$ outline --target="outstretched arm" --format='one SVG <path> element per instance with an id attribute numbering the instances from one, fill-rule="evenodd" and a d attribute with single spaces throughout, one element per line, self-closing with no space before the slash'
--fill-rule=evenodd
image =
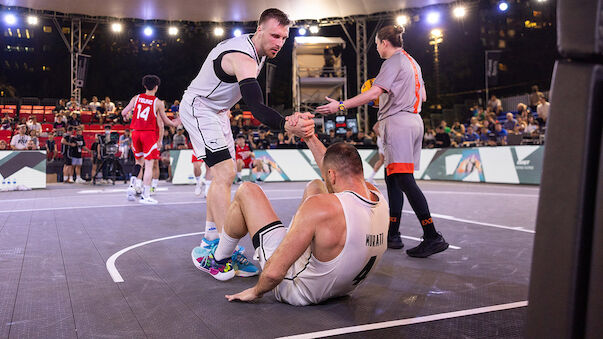
<path id="1" fill-rule="evenodd" d="M 384 92 L 383 89 L 377 86 L 372 86 L 369 90 L 342 102 L 345 108 L 348 109 L 360 106 L 368 103 L 377 99 Z M 325 105 L 316 108 L 316 113 L 326 114 L 330 114 L 338 112 L 340 103 L 338 101 L 328 97 L 325 98 L 329 103 Z"/>

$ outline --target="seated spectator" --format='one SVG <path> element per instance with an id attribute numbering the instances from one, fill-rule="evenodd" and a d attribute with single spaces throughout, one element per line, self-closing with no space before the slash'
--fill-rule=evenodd
<path id="1" fill-rule="evenodd" d="M 469 125 L 466 132 L 464 136 L 462 145 L 468 147 L 472 147 L 477 146 L 478 142 L 479 144 L 480 137 L 476 132 L 475 134 L 473 127 Z"/>
<path id="2" fill-rule="evenodd" d="M 36 149 L 38 149 L 40 148 L 39 141 L 39 137 L 38 139 L 39 134 L 37 130 L 32 130 L 29 132 L 30 140 L 34 142 L 36 146 Z"/>
<path id="3" fill-rule="evenodd" d="M 249 140 L 252 148 L 256 149 L 267 150 L 265 149 L 270 149 L 270 142 L 269 138 L 267 138 L 266 134 L 266 130 L 260 129 L 258 133 L 258 137 L 256 138 L 254 137 Z"/>
<path id="4" fill-rule="evenodd" d="M 488 106 L 492 111 L 498 115 L 503 110 L 501 100 L 499 99 L 494 95 L 493 94 L 488 102 Z"/>
<path id="5" fill-rule="evenodd" d="M 487 111 L 484 111 L 484 109 L 480 107 L 479 109 L 478 107 L 478 114 L 476 116 L 478 120 L 478 121 L 482 121 L 486 119 L 487 115 Z"/>
<path id="6" fill-rule="evenodd" d="M 12 130 L 12 126 L 13 120 L 7 113 L 2 120 L 1 123 L 0 130 Z"/>
<path id="7" fill-rule="evenodd" d="M 344 138 L 344 140 L 343 140 L 345 143 L 354 144 L 354 138 L 353 131 L 351 128 L 347 128 L 346 131 Z"/>
<path id="8" fill-rule="evenodd" d="M 277 135 L 276 149 L 277 148 L 285 148 L 285 145 L 287 145 L 285 140 L 285 136 L 283 132 L 279 132 Z"/>
<path id="9" fill-rule="evenodd" d="M 93 96 L 91 101 L 88 106 L 89 106 L 91 112 L 96 113 L 97 109 L 101 106 L 101 104 L 96 96 Z"/>
<path id="10" fill-rule="evenodd" d="M 5 140 L 1 139 L 0 140 L 0 150 L 10 150 L 10 147 L 9 149 L 8 145 Z"/>
<path id="11" fill-rule="evenodd" d="M 495 131 L 494 133 L 496 137 L 496 145 L 501 146 L 507 145 L 507 139 L 508 133 L 499 122 L 495 126 Z"/>
<path id="12" fill-rule="evenodd" d="M 72 111 L 68 118 L 67 124 L 70 126 L 79 126 L 81 123 L 80 116 L 76 111 Z"/>
<path id="13" fill-rule="evenodd" d="M 17 124 L 21 125 L 25 125 L 27 129 L 27 125 L 28 119 L 24 117 L 22 117 L 19 119 L 19 123 Z"/>
<path id="14" fill-rule="evenodd" d="M 105 99 L 104 104 L 105 102 L 105 113 L 108 114 L 115 113 L 116 107 L 116 106 L 111 100 L 108 96 Z"/>
<path id="15" fill-rule="evenodd" d="M 371 139 L 367 138 L 364 133 L 365 132 L 359 131 L 353 140 L 354 140 L 354 144 L 358 146 L 368 146 L 372 145 L 372 143 Z"/>
<path id="16" fill-rule="evenodd" d="M 100 124 L 104 124 L 104 123 L 106 115 L 105 105 L 106 107 L 105 101 L 102 101 L 97 109 L 96 114 L 94 117 Z"/>
<path id="17" fill-rule="evenodd" d="M 513 118 L 513 113 L 510 113 L 510 112 L 506 114 L 506 120 L 502 127 L 506 130 L 509 131 L 514 131 L 517 125 L 517 120 Z"/>
<path id="18" fill-rule="evenodd" d="M 55 108 L 54 112 L 60 113 L 66 111 L 67 111 L 66 100 L 64 99 L 59 99 L 59 101 L 56 107 Z"/>
<path id="19" fill-rule="evenodd" d="M 532 135 L 530 136 L 535 136 L 539 134 L 539 124 L 538 124 L 533 116 L 530 116 L 528 119 L 528 123 L 525 129 L 525 134 Z"/>
<path id="20" fill-rule="evenodd" d="M 16 150 L 23 150 L 27 148 L 27 143 L 31 140 L 30 136 L 26 134 L 27 128 L 25 124 L 22 124 L 18 126 L 18 133 L 13 136 L 11 140 L 11 149 Z"/>
<path id="21" fill-rule="evenodd" d="M 428 128 L 425 133 L 424 135 L 423 142 L 425 148 L 434 148 L 436 144 L 436 142 L 435 138 L 436 134 L 434 130 L 432 128 Z"/>
<path id="22" fill-rule="evenodd" d="M 441 121 L 439 127 L 440 125 L 443 129 L 445 133 L 450 133 L 451 129 L 451 128 L 447 126 L 447 122 L 443 120 Z"/>
<path id="23" fill-rule="evenodd" d="M 57 136 L 62 136 L 64 133 L 66 129 L 67 125 L 63 120 L 63 116 L 59 113 L 55 114 L 55 119 L 53 124 L 53 128 L 56 135 Z"/>
<path id="24" fill-rule="evenodd" d="M 177 100 L 175 100 L 173 104 L 170 108 L 170 111 L 173 112 L 179 112 L 179 108 L 180 102 Z"/>
<path id="25" fill-rule="evenodd" d="M 465 126 L 461 124 L 460 123 L 459 121 L 455 121 L 451 129 L 450 134 L 452 141 L 452 143 L 453 147 L 457 147 L 463 142 L 463 138 L 465 134 Z"/>
<path id="26" fill-rule="evenodd" d="M 33 140 L 29 140 L 27 143 L 26 150 L 37 150 L 39 149 L 36 144 Z"/>
<path id="27" fill-rule="evenodd" d="M 186 149 L 187 147 L 187 139 L 185 135 L 184 134 L 184 128 L 180 125 L 177 129 L 177 133 L 173 136 L 172 149 Z"/>
<path id="28" fill-rule="evenodd" d="M 479 131 L 481 127 L 477 118 L 478 117 L 472 117 L 470 120 L 470 126 L 472 126 L 474 131 Z"/>
<path id="29" fill-rule="evenodd" d="M 37 119 L 35 115 L 32 115 L 26 123 L 28 130 L 35 130 L 39 132 L 43 131 L 42 130 L 41 124 L 37 122 Z"/>
<path id="30" fill-rule="evenodd" d="M 80 109 L 80 105 L 76 100 L 74 96 L 73 95 L 70 99 L 70 100 L 66 105 L 66 109 L 70 111 L 79 111 Z"/>
<path id="31" fill-rule="evenodd" d="M 541 95 L 539 103 L 537 107 L 537 112 L 538 116 L 537 120 L 541 125 L 542 126 L 546 125 L 546 122 L 548 118 L 550 108 L 550 104 L 543 95 L 542 97 Z"/>
<path id="32" fill-rule="evenodd" d="M 83 98 L 81 104 L 81 111 L 91 111 L 91 107 L 90 104 L 86 98 Z"/>
<path id="33" fill-rule="evenodd" d="M 162 142 L 162 148 L 160 151 L 162 152 L 166 150 L 169 150 L 173 147 L 171 147 L 173 140 L 173 134 L 172 134 L 170 129 L 168 126 L 164 126 L 164 130 Z"/>
<path id="34" fill-rule="evenodd" d="M 172 174 L 171 161 L 169 149 L 161 152 L 159 162 L 160 173 L 163 172 L 167 172 L 168 176 L 166 180 L 167 182 L 171 182 L 172 180 Z"/>
<path id="35" fill-rule="evenodd" d="M 54 132 L 50 132 L 48 136 L 48 140 L 46 140 L 46 145 L 45 145 L 47 153 L 47 161 L 50 162 L 54 161 L 57 157 L 57 148 L 55 140 L 54 141 L 55 134 Z"/>
<path id="36" fill-rule="evenodd" d="M 494 135 L 487 127 L 482 127 L 480 130 L 479 145 L 482 146 L 487 146 L 491 143 L 490 142 L 492 136 L 495 140 Z"/>
<path id="37" fill-rule="evenodd" d="M 243 115 L 243 111 L 241 109 L 239 104 L 235 104 L 234 108 L 232 109 L 231 114 L 233 118 L 236 118 Z"/>
<path id="38" fill-rule="evenodd" d="M 521 103 L 520 102 L 517 106 L 517 117 L 520 117 L 527 121 L 528 117 L 532 114 L 530 110 L 525 104 Z"/>
<path id="39" fill-rule="evenodd" d="M 445 148 L 450 147 L 451 143 L 451 140 L 448 132 L 446 134 L 444 126 L 441 125 L 436 128 L 435 143 L 435 147 L 438 148 Z"/>
<path id="40" fill-rule="evenodd" d="M 338 142 L 342 142 L 343 141 L 340 135 L 337 135 L 335 129 L 331 129 L 329 132 L 330 143 L 333 144 L 334 144 Z"/>

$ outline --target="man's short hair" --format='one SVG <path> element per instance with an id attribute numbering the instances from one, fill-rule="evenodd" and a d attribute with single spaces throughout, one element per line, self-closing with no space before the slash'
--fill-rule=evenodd
<path id="1" fill-rule="evenodd" d="M 326 168 L 330 167 L 349 175 L 363 175 L 363 164 L 357 149 L 353 146 L 342 142 L 338 142 L 328 147 L 323 158 L 323 164 Z"/>
<path id="2" fill-rule="evenodd" d="M 147 90 L 152 90 L 157 86 L 159 86 L 161 81 L 159 77 L 155 75 L 145 75 L 142 79 L 142 83 L 143 87 Z"/>
<path id="3" fill-rule="evenodd" d="M 291 22 L 286 14 L 280 10 L 275 8 L 269 8 L 262 12 L 262 13 L 258 22 L 258 26 L 262 24 L 270 19 L 276 19 L 281 26 L 287 26 L 291 24 Z"/>

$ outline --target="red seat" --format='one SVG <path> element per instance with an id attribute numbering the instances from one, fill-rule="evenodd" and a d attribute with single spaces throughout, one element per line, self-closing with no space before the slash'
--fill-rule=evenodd
<path id="1" fill-rule="evenodd" d="M 55 106 L 44 106 L 44 110 L 47 111 L 51 111 L 55 109 L 57 107 Z"/>
<path id="2" fill-rule="evenodd" d="M 44 114 L 44 110 L 40 109 L 35 109 L 31 111 L 33 112 L 31 113 L 36 114 L 42 114 L 42 115 Z"/>
<path id="3" fill-rule="evenodd" d="M 42 132 L 46 132 L 47 133 L 52 131 L 53 129 L 53 125 L 51 124 L 45 123 L 43 124 L 42 125 Z"/>
<path id="4" fill-rule="evenodd" d="M 20 112 L 19 114 L 19 118 L 22 119 L 22 118 L 29 119 L 30 114 L 31 115 L 30 113 L 26 113 Z"/>
<path id="5" fill-rule="evenodd" d="M 33 106 L 33 108 L 31 109 L 36 110 L 44 110 L 44 106 Z"/>
<path id="6" fill-rule="evenodd" d="M 32 110 L 33 108 L 33 106 L 29 105 L 21 105 L 21 110 Z M 8 109 L 8 104 L 7 107 Z M 15 108 L 16 110 L 16 105 Z"/>
<path id="7" fill-rule="evenodd" d="M 86 128 L 84 129 L 91 130 L 101 130 L 104 128 L 99 124 L 92 124 L 90 125 Z"/>
<path id="8" fill-rule="evenodd" d="M 44 116 L 44 120 L 47 122 L 51 123 L 54 122 L 54 114 L 51 112 L 45 112 Z"/>
<path id="9" fill-rule="evenodd" d="M 117 124 L 112 126 L 112 130 L 119 131 L 123 131 L 127 128 L 126 127 L 125 125 L 119 125 Z"/>
<path id="10" fill-rule="evenodd" d="M 12 135 L 12 131 L 10 130 L 0 130 L 0 137 L 4 138 L 9 137 L 9 139 Z"/>
<path id="11" fill-rule="evenodd" d="M 82 112 L 80 116 L 81 122 L 85 124 L 88 124 L 92 122 L 92 113 Z"/>

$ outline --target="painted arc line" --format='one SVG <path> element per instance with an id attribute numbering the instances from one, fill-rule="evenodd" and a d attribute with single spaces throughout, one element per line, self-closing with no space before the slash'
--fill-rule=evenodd
<path id="1" fill-rule="evenodd" d="M 469 223 L 474 224 L 490 227 L 504 229 L 524 232 L 533 234 L 536 232 L 533 230 L 526 229 L 522 227 L 517 227 L 507 226 L 495 224 L 476 221 L 465 219 L 455 217 L 447 215 L 432 213 L 431 216 L 435 218 L 443 219 L 465 223 Z M 403 213 L 416 214 L 412 211 L 403 210 Z"/>
<path id="2" fill-rule="evenodd" d="M 422 241 L 422 239 L 414 237 L 401 235 L 400 237 L 406 239 L 412 240 L 420 242 Z M 450 245 L 449 244 L 449 248 L 457 250 L 460 250 L 461 248 L 461 247 Z"/>
<path id="3" fill-rule="evenodd" d="M 189 233 L 160 238 L 155 239 L 147 241 L 141 242 L 123 249 L 115 253 L 107 260 L 106 264 L 106 268 L 115 283 L 125 282 L 117 269 L 115 263 L 118 257 L 123 254 L 131 250 L 151 243 L 183 237 L 198 235 L 204 234 L 206 232 L 196 232 L 192 233 Z"/>
<path id="4" fill-rule="evenodd" d="M 528 197 L 533 197 L 537 198 L 540 196 L 536 194 L 507 193 L 485 192 L 472 192 L 448 191 L 428 190 L 424 190 L 423 193 L 438 194 L 447 194 L 468 195 L 472 195 L 495 196 L 505 196 Z"/>
<path id="5" fill-rule="evenodd" d="M 387 328 L 415 324 L 455 318 L 486 313 L 525 307 L 528 305 L 528 301 L 520 301 L 511 303 L 495 305 L 484 307 L 436 314 L 425 316 L 369 324 L 356 326 L 346 327 L 322 331 L 308 333 L 284 337 L 280 338 L 296 339 L 315 338 L 362 332 L 367 331 Z"/>

